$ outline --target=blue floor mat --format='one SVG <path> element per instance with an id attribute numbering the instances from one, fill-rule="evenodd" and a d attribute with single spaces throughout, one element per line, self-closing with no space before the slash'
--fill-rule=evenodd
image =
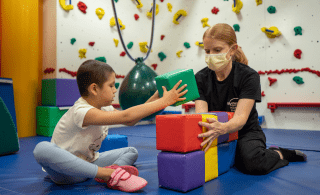
<path id="1" fill-rule="evenodd" d="M 183 193 L 169 190 L 158 187 L 157 155 L 160 151 L 156 150 L 156 132 L 155 125 L 146 125 L 142 126 L 126 127 L 109 129 L 109 134 L 120 134 L 128 136 L 128 142 L 129 146 L 136 147 L 139 153 L 139 157 L 135 165 L 139 169 L 140 175 L 148 181 L 148 185 L 144 189 L 135 194 L 239 194 L 320 194 L 320 154 L 319 150 L 320 135 L 320 131 L 301 131 L 264 129 L 267 139 L 267 145 L 276 145 L 289 148 L 302 149 L 308 156 L 308 162 L 301 162 L 291 163 L 287 166 L 274 171 L 267 175 L 257 176 L 247 175 L 240 172 L 235 168 L 202 186 L 187 193 Z M 37 143 L 44 141 L 50 141 L 51 138 L 36 136 L 37 137 L 20 138 L 20 151 L 15 154 L 0 157 L 0 195 L 33 194 L 31 195 L 39 194 L 43 195 L 50 194 L 78 194 L 130 194 L 122 192 L 108 189 L 104 184 L 99 183 L 92 179 L 85 182 L 73 185 L 65 185 L 61 186 L 57 185 L 45 178 L 46 174 L 42 170 L 33 157 L 33 150 Z"/>

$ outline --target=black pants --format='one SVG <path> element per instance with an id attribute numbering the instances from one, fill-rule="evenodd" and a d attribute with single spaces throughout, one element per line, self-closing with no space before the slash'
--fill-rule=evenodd
<path id="1" fill-rule="evenodd" d="M 266 149 L 266 138 L 264 132 L 260 130 L 255 131 L 249 131 L 243 136 L 238 139 L 236 152 L 235 163 L 235 167 L 242 172 L 246 174 L 257 175 L 262 175 L 270 173 L 272 171 L 287 165 L 290 163 L 286 160 L 281 160 L 279 154 L 272 150 Z"/>

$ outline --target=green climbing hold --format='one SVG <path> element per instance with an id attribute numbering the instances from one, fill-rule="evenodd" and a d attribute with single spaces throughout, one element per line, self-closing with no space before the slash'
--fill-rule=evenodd
<path id="1" fill-rule="evenodd" d="M 116 90 L 117 88 L 118 90 L 118 88 L 120 84 L 119 83 L 115 83 Z"/>
<path id="2" fill-rule="evenodd" d="M 119 1 L 117 0 L 113 0 L 117 3 Z"/>
<path id="3" fill-rule="evenodd" d="M 73 45 L 76 41 L 76 39 L 74 38 L 71 39 L 71 44 Z"/>
<path id="4" fill-rule="evenodd" d="M 107 63 L 106 58 L 104 57 L 99 57 L 95 58 L 95 60 L 100 61 L 106 63 Z"/>
<path id="5" fill-rule="evenodd" d="M 295 37 L 297 35 L 302 35 L 302 30 L 301 26 L 298 26 L 294 28 L 295 33 Z"/>
<path id="6" fill-rule="evenodd" d="M 160 61 L 163 61 L 166 57 L 166 56 L 163 52 L 159 52 L 158 55 L 158 56 L 160 59 Z"/>
<path id="7" fill-rule="evenodd" d="M 276 12 L 276 8 L 273 6 L 269 6 L 267 9 L 267 11 L 271 14 Z"/>
<path id="8" fill-rule="evenodd" d="M 186 48 L 190 48 L 190 44 L 187 42 L 185 42 L 184 45 Z"/>
<path id="9" fill-rule="evenodd" d="M 233 25 L 234 31 L 238 31 L 239 32 L 240 31 L 240 27 L 239 24 L 235 24 Z"/>
<path id="10" fill-rule="evenodd" d="M 304 82 L 302 78 L 298 76 L 296 76 L 292 79 L 298 84 L 303 84 Z"/>
<path id="11" fill-rule="evenodd" d="M 131 49 L 133 45 L 133 42 L 130 42 L 127 46 L 128 49 Z"/>

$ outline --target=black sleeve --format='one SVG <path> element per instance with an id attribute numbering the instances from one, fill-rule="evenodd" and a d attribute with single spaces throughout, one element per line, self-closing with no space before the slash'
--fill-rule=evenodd
<path id="1" fill-rule="evenodd" d="M 253 99 L 257 102 L 261 102 L 261 92 L 260 77 L 258 73 L 254 73 L 245 77 L 242 83 L 239 99 Z"/>
<path id="2" fill-rule="evenodd" d="M 199 100 L 207 101 L 206 100 L 204 93 L 205 95 L 205 89 L 204 91 L 205 87 L 203 81 L 203 79 L 201 73 L 198 72 L 195 76 L 196 81 L 198 89 L 198 90 L 200 97 L 194 100 L 194 101 Z"/>

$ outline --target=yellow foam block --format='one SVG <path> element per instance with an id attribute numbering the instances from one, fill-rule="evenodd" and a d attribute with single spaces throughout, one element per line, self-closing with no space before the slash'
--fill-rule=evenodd
<path id="1" fill-rule="evenodd" d="M 215 147 L 210 147 L 205 154 L 205 182 L 212 180 L 218 177 L 218 151 L 217 146 L 213 146 Z"/>
<path id="2" fill-rule="evenodd" d="M 216 115 L 210 114 L 201 114 L 202 116 L 202 122 L 208 122 L 207 119 L 208 118 L 216 118 L 214 119 L 218 120 L 218 118 Z M 212 143 L 210 147 L 218 146 L 217 145 L 218 141 L 217 137 Z M 207 132 L 207 128 L 206 127 L 202 127 L 202 129 L 203 133 Z M 202 150 L 204 150 L 206 148 L 207 144 L 203 146 Z M 203 138 L 204 141 L 206 138 Z"/>

